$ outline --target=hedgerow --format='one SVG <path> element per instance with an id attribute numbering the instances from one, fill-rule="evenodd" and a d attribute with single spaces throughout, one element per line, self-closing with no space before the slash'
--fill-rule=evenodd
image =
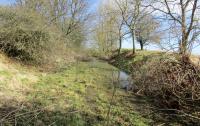
<path id="1" fill-rule="evenodd" d="M 64 39 L 62 35 L 62 32 L 55 26 L 54 26 L 50 23 L 41 15 L 36 12 L 29 10 L 21 8 L 15 8 L 1 7 L 0 10 L 0 49 L 10 57 L 16 58 L 22 61 L 30 63 L 36 63 L 40 64 L 55 61 L 55 57 L 58 57 L 59 55 L 64 53 L 66 48 L 65 45 Z"/>

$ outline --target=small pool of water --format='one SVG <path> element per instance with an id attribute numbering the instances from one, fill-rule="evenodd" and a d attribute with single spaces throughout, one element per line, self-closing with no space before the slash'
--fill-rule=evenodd
<path id="1" fill-rule="evenodd" d="M 126 73 L 122 71 L 118 71 L 117 75 L 118 75 L 119 82 L 119 86 L 121 89 L 130 90 L 131 90 L 133 86 L 133 82 L 131 77 Z"/>
<path id="2" fill-rule="evenodd" d="M 127 91 L 132 90 L 134 87 L 133 83 L 133 79 L 128 74 L 123 71 L 119 70 L 117 71 L 113 71 L 113 69 L 110 69 L 110 70 L 106 68 L 105 69 L 103 65 L 102 68 L 102 69 L 112 71 L 110 72 L 114 72 L 114 79 L 117 83 L 117 87 L 122 88 L 120 89 L 125 89 Z M 89 61 L 93 64 L 91 64 L 91 68 L 95 67 L 94 68 L 96 67 L 97 60 L 98 62 L 100 61 L 95 58 L 93 58 L 92 61 Z M 103 62 L 105 61 L 101 61 L 99 62 Z M 113 76 L 112 74 L 111 76 Z"/>

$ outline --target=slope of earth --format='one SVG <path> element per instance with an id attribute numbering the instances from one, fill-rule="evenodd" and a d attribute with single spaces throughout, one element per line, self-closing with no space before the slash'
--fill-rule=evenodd
<path id="1" fill-rule="evenodd" d="M 122 90 L 114 88 L 117 81 L 116 77 L 113 76 L 117 69 L 106 63 L 96 60 L 89 62 L 79 62 L 65 66 L 55 72 L 44 73 L 46 72 L 40 72 L 35 68 L 26 67 L 16 63 L 14 63 L 1 54 L 0 69 L 0 125 L 14 125 L 25 126 L 30 125 L 44 126 L 48 125 L 55 126 L 104 126 L 104 125 L 111 126 L 143 126 L 150 125 L 152 121 L 143 117 L 136 111 L 131 99 L 132 95 Z"/>

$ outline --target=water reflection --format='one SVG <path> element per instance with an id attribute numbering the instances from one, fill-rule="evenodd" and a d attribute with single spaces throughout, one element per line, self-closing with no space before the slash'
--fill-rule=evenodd
<path id="1" fill-rule="evenodd" d="M 117 73 L 116 71 L 116 76 L 118 76 L 119 82 L 119 86 L 121 89 L 125 89 L 127 91 L 132 90 L 133 82 L 131 77 L 126 73 L 122 71 L 118 71 Z"/>

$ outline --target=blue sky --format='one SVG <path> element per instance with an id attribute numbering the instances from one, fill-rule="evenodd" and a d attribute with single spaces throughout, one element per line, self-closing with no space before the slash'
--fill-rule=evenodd
<path id="1" fill-rule="evenodd" d="M 14 3 L 15 0 L 0 0 L 0 5 L 8 5 Z"/>
<path id="2" fill-rule="evenodd" d="M 91 11 L 95 11 L 97 8 L 100 1 L 101 0 L 88 0 L 90 4 L 91 8 Z M 15 0 L 0 0 L 0 5 L 5 5 L 3 6 L 13 4 Z M 122 48 L 132 48 L 132 45 L 131 40 L 126 40 L 124 41 L 122 46 L 124 47 Z M 159 50 L 159 49 L 156 45 L 153 45 L 145 47 L 146 49 L 151 50 Z M 200 55 L 200 47 L 197 47 L 193 49 L 193 54 L 195 54 Z M 140 45 L 136 44 L 136 47 L 139 48 L 139 46 Z"/>
<path id="3" fill-rule="evenodd" d="M 0 0 L 0 5 L 8 5 L 14 3 L 15 0 Z M 88 0 L 89 2 L 95 6 L 95 4 L 96 4 L 101 0 Z"/>

